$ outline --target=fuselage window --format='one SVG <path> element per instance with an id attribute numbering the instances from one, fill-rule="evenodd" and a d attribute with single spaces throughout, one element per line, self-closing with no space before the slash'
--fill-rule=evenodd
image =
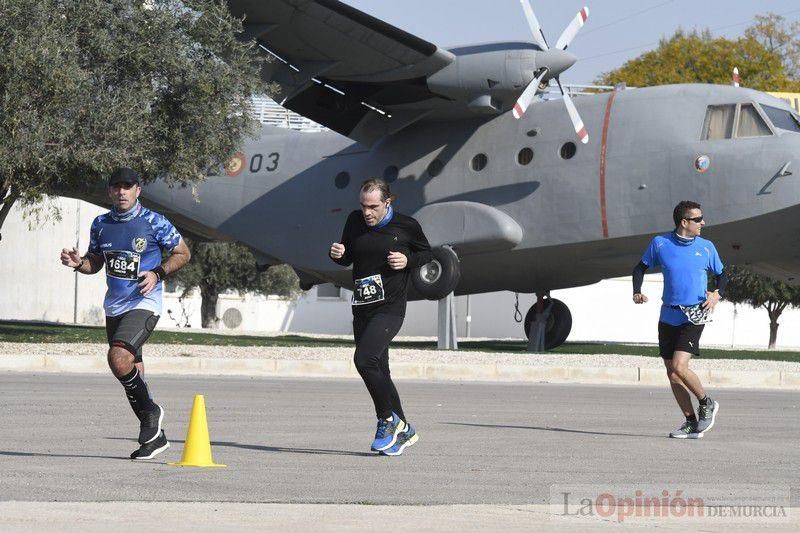
<path id="1" fill-rule="evenodd" d="M 772 123 L 777 128 L 800 133 L 800 122 L 796 115 L 786 110 L 766 105 L 762 105 L 763 109 Z"/>
<path id="2" fill-rule="evenodd" d="M 484 169 L 488 163 L 488 159 L 486 155 L 481 153 L 474 156 L 471 161 L 471 166 L 472 170 L 476 171 L 480 171 Z"/>
<path id="3" fill-rule="evenodd" d="M 519 151 L 517 157 L 517 163 L 523 166 L 530 164 L 533 161 L 534 153 L 532 149 L 527 147 Z"/>
<path id="4" fill-rule="evenodd" d="M 571 158 L 575 155 L 577 150 L 576 145 L 572 142 L 567 142 L 562 145 L 560 150 L 560 154 L 562 158 L 566 160 Z"/>
<path id="5" fill-rule="evenodd" d="M 432 177 L 436 177 L 441 173 L 444 168 L 444 163 L 436 158 L 428 165 L 427 170 L 428 174 Z"/>
<path id="6" fill-rule="evenodd" d="M 740 113 L 737 127 L 736 138 L 767 136 L 771 135 L 771 131 L 761 116 L 752 104 L 742 104 L 740 108 Z"/>
<path id="7" fill-rule="evenodd" d="M 732 136 L 736 106 L 732 104 L 730 105 L 713 105 L 708 107 L 703 130 L 702 140 L 730 139 Z"/>
<path id="8" fill-rule="evenodd" d="M 335 186 L 340 189 L 345 189 L 348 185 L 350 180 L 350 176 L 348 172 L 344 171 L 338 174 L 335 178 Z"/>
<path id="9" fill-rule="evenodd" d="M 399 170 L 397 166 L 391 165 L 384 170 L 383 177 L 384 180 L 389 183 L 394 182 L 398 178 L 399 174 Z"/>

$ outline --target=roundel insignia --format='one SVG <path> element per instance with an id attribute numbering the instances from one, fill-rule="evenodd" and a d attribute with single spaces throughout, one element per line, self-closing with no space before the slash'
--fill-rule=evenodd
<path id="1" fill-rule="evenodd" d="M 225 166 L 226 174 L 229 176 L 236 176 L 241 173 L 245 166 L 245 154 L 241 152 L 236 152 L 232 157 Z"/>
<path id="2" fill-rule="evenodd" d="M 695 170 L 699 173 L 703 173 L 707 171 L 710 166 L 710 158 L 706 155 L 701 155 L 696 158 L 694 162 L 694 166 Z"/>
<path id="3" fill-rule="evenodd" d="M 137 237 L 132 240 L 132 245 L 135 252 L 140 253 L 144 252 L 147 247 L 147 240 L 142 237 Z"/>

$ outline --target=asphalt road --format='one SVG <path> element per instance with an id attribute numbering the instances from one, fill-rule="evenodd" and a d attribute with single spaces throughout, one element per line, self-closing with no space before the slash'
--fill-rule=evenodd
<path id="1" fill-rule="evenodd" d="M 769 490 L 787 493 L 792 506 L 800 508 L 800 392 L 725 389 L 712 395 L 722 404 L 716 426 L 702 440 L 686 441 L 665 438 L 683 420 L 667 388 L 573 385 L 398 382 L 405 409 L 420 436 L 420 442 L 398 458 L 376 456 L 368 450 L 375 426 L 367 391 L 359 380 L 165 377 L 149 376 L 155 399 L 166 408 L 165 428 L 173 447 L 153 462 L 133 462 L 126 458 L 137 445 L 138 422 L 129 409 L 121 387 L 112 376 L 0 373 L 0 501 L 99 502 L 125 501 L 418 504 L 551 504 L 551 489 L 567 485 L 628 486 L 645 484 L 670 490 L 700 486 L 730 487 L 731 500 L 751 498 Z M 229 466 L 221 469 L 192 469 L 167 466 L 166 461 L 179 461 L 194 393 L 205 394 L 214 459 Z"/>

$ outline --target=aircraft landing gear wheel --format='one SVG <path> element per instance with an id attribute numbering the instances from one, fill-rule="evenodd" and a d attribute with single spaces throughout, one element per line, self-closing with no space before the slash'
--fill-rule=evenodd
<path id="1" fill-rule="evenodd" d="M 571 330 L 572 322 L 571 314 L 567 306 L 560 300 L 550 298 L 546 300 L 545 305 L 550 305 L 550 312 L 545 327 L 545 349 L 550 350 L 559 346 L 565 342 Z M 524 322 L 524 328 L 526 337 L 530 338 L 531 324 L 535 320 L 536 311 L 536 305 L 534 304 L 526 314 Z"/>
<path id="2" fill-rule="evenodd" d="M 412 282 L 416 291 L 423 297 L 429 300 L 440 300 L 455 290 L 460 278 L 460 263 L 457 255 L 450 247 L 439 247 L 432 249 L 434 260 L 412 271 Z"/>

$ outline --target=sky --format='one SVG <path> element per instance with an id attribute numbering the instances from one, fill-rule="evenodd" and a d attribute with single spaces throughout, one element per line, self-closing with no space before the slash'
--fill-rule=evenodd
<path id="1" fill-rule="evenodd" d="M 578 57 L 578 62 L 561 76 L 563 82 L 575 84 L 592 83 L 603 73 L 619 67 L 626 61 L 657 47 L 660 38 L 671 35 L 678 29 L 710 29 L 715 37 L 738 38 L 752 22 L 755 15 L 770 12 L 782 15 L 790 22 L 800 20 L 800 2 L 796 0 L 626 0 L 555 0 L 544 1 L 530 0 L 549 44 L 554 44 L 564 29 L 583 6 L 589 7 L 589 18 L 568 49 Z M 473 43 L 504 41 L 532 41 L 519 0 L 342 0 L 348 4 L 444 48 Z"/>

